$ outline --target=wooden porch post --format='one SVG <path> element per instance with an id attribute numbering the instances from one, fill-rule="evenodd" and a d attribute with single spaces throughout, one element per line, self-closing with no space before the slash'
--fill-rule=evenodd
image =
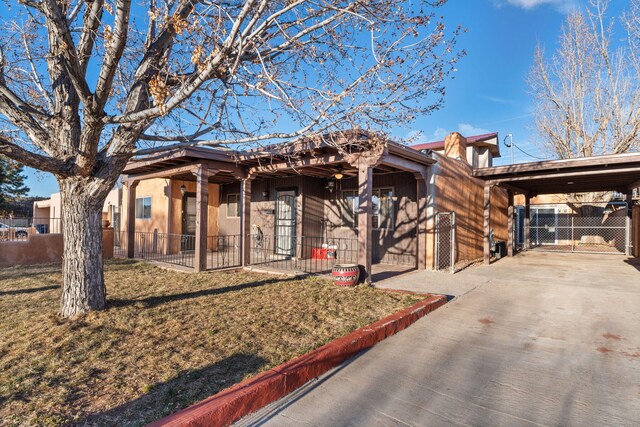
<path id="1" fill-rule="evenodd" d="M 136 189 L 139 182 L 138 180 L 131 180 L 127 182 L 128 191 L 127 196 L 127 258 L 134 258 L 135 254 L 135 215 L 136 193 Z"/>
<path id="2" fill-rule="evenodd" d="M 417 212 L 417 266 L 418 270 L 424 270 L 427 268 L 426 259 L 426 235 L 427 219 L 426 215 L 427 195 L 427 183 L 424 176 L 416 174 L 417 192 L 416 194 Z"/>
<path id="3" fill-rule="evenodd" d="M 508 190 L 508 228 L 507 255 L 511 258 L 514 254 L 514 195 L 512 190 Z"/>
<path id="4" fill-rule="evenodd" d="M 525 201 L 524 224 L 524 250 L 530 250 L 530 197 L 527 193 L 525 196 Z"/>
<path id="5" fill-rule="evenodd" d="M 484 189 L 484 234 L 483 257 L 483 261 L 485 265 L 490 265 L 490 225 L 491 189 L 492 188 L 490 184 L 485 184 Z"/>
<path id="6" fill-rule="evenodd" d="M 207 245 L 208 223 L 208 210 L 209 190 L 208 185 L 209 173 L 206 167 L 201 165 L 193 172 L 196 178 L 196 223 L 195 246 L 195 253 L 194 268 L 198 272 L 207 270 Z"/>
<path id="7" fill-rule="evenodd" d="M 241 183 L 241 194 L 240 198 L 241 208 L 241 238 L 242 262 L 242 266 L 246 266 L 250 265 L 251 243 L 251 194 L 252 178 L 244 178 Z"/>
<path id="8" fill-rule="evenodd" d="M 365 162 L 359 162 L 358 167 L 359 210 L 358 211 L 358 261 L 365 284 L 371 284 L 372 251 L 372 196 L 373 174 L 373 168 Z"/>
<path id="9" fill-rule="evenodd" d="M 633 194 L 632 190 L 629 190 L 626 195 L 627 210 L 626 211 L 626 222 L 625 220 L 626 230 L 625 237 L 626 243 L 626 247 L 625 254 L 628 256 L 632 256 L 633 252 L 632 232 L 633 200 Z"/>

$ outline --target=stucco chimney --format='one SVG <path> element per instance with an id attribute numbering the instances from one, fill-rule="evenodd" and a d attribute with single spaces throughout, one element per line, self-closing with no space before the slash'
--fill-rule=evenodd
<path id="1" fill-rule="evenodd" d="M 452 132 L 444 139 L 445 145 L 445 155 L 452 158 L 464 160 L 467 163 L 466 151 L 467 143 L 466 138 L 457 132 Z"/>

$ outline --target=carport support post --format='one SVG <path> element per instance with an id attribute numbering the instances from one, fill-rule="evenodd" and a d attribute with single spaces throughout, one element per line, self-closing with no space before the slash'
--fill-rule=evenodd
<path id="1" fill-rule="evenodd" d="M 127 184 L 128 189 L 127 194 L 127 241 L 126 239 L 127 247 L 127 258 L 134 258 L 135 254 L 135 215 L 136 193 L 136 189 L 139 182 L 138 180 L 131 180 L 127 181 Z"/>
<path id="2" fill-rule="evenodd" d="M 195 271 L 199 272 L 207 270 L 207 253 L 208 211 L 208 202 L 209 196 L 208 187 L 209 171 L 201 165 L 193 172 L 196 178 L 196 224 L 195 247 L 195 258 L 194 263 Z"/>
<path id="3" fill-rule="evenodd" d="M 486 266 L 490 264 L 491 251 L 490 238 L 490 213 L 491 191 L 491 184 L 485 184 L 484 189 L 484 234 L 483 257 L 483 262 Z"/>
<path id="4" fill-rule="evenodd" d="M 252 178 L 246 178 L 242 180 L 241 187 L 241 225 L 241 239 L 242 261 L 242 266 L 246 266 L 250 265 L 251 243 L 251 196 Z"/>
<path id="5" fill-rule="evenodd" d="M 359 199 L 358 222 L 358 263 L 364 271 L 360 271 L 365 275 L 363 278 L 365 283 L 370 284 L 371 280 L 372 252 L 372 200 L 373 168 L 365 161 L 358 162 L 358 179 Z"/>
<path id="6" fill-rule="evenodd" d="M 524 224 L 524 249 L 529 251 L 530 247 L 530 197 L 527 193 L 525 196 L 525 201 Z"/>
<path id="7" fill-rule="evenodd" d="M 508 230 L 507 253 L 508 257 L 512 257 L 514 253 L 514 195 L 512 191 L 508 189 L 508 215 L 507 222 Z"/>
<path id="8" fill-rule="evenodd" d="M 625 236 L 626 244 L 626 249 L 625 254 L 628 256 L 632 256 L 633 252 L 632 233 L 632 226 L 633 204 L 633 194 L 630 190 L 626 195 L 627 210 L 626 211 L 626 232 Z"/>

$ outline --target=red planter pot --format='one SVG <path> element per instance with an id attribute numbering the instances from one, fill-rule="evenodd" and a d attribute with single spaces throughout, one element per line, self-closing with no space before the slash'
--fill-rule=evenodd
<path id="1" fill-rule="evenodd" d="M 359 277 L 359 269 L 358 265 L 352 264 L 337 264 L 333 266 L 332 273 L 333 280 L 335 285 L 346 287 L 352 287 L 357 285 Z"/>

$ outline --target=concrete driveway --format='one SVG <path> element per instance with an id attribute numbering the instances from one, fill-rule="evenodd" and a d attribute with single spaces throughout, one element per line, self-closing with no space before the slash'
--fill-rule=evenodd
<path id="1" fill-rule="evenodd" d="M 282 400 L 241 421 L 238 425 L 295 426 L 425 426 L 458 425 L 486 426 L 515 425 L 640 425 L 640 263 L 620 256 L 538 253 L 530 252 L 483 267 L 475 267 L 452 276 L 437 273 L 419 272 L 389 281 L 382 285 L 440 292 L 458 296 L 453 301 L 396 335 Z"/>

